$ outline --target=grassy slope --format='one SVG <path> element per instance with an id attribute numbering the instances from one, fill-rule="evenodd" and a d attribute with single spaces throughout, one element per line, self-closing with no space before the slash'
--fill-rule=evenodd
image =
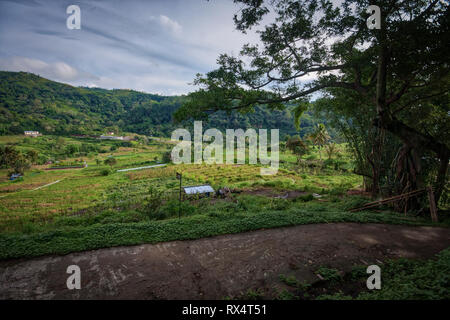
<path id="1" fill-rule="evenodd" d="M 261 212 L 228 213 L 212 212 L 206 215 L 195 215 L 178 219 L 170 219 L 162 221 L 153 221 L 134 223 L 123 223 L 97 224 L 67 229 L 62 228 L 45 232 L 26 235 L 22 234 L 6 234 L 0 235 L 0 259 L 38 256 L 48 254 L 64 254 L 75 251 L 80 251 L 122 245 L 130 245 L 168 241 L 194 239 L 223 234 L 236 233 L 259 229 L 315 223 L 347 222 L 374 223 L 387 223 L 417 225 L 436 225 L 423 220 L 412 219 L 391 213 L 374 213 L 368 212 L 350 213 L 342 211 L 320 210 L 314 211 L 310 209 L 293 208 L 286 210 L 276 210 Z M 441 226 L 449 224 L 440 223 Z"/>
<path id="2" fill-rule="evenodd" d="M 281 190 L 300 190 L 322 193 L 328 191 L 344 190 L 358 186 L 361 182 L 361 178 L 353 174 L 332 171 L 315 174 L 305 173 L 300 174 L 288 169 L 281 168 L 276 176 L 260 176 L 260 167 L 245 165 L 240 166 L 226 165 L 189 165 L 118 173 L 102 176 L 101 171 L 109 167 L 102 164 L 97 166 L 95 159 L 103 160 L 112 155 L 118 160 L 113 170 L 151 164 L 156 156 L 161 160 L 161 155 L 168 145 L 164 143 L 155 143 L 149 146 L 138 145 L 134 148 L 119 148 L 112 152 L 103 153 L 90 157 L 81 157 L 88 162 L 89 168 L 52 171 L 44 171 L 42 166 L 26 173 L 23 181 L 11 182 L 6 177 L 7 169 L 0 170 L 0 232 L 29 232 L 42 224 L 53 224 L 59 217 L 63 217 L 83 214 L 84 210 L 91 208 L 99 214 L 120 204 L 120 209 L 115 218 L 108 218 L 117 222 L 143 220 L 147 217 L 128 211 L 129 207 L 141 207 L 149 188 L 153 186 L 168 194 L 178 193 L 178 183 L 175 177 L 175 169 L 183 172 L 183 184 L 188 185 L 210 183 L 216 188 L 223 186 L 242 188 L 254 188 L 263 187 Z M 11 137 L 0 137 L 18 143 L 17 147 L 34 146 L 39 152 L 50 151 L 47 143 L 41 143 L 39 138 L 26 143 Z M 69 138 L 67 144 L 84 142 L 84 139 L 75 139 Z M 58 184 L 32 191 L 39 187 L 60 180 Z M 128 215 L 128 220 L 122 217 Z"/>
<path id="3" fill-rule="evenodd" d="M 294 171 L 296 159 L 289 153 L 282 153 L 281 158 L 287 160 L 276 176 L 260 176 L 258 166 L 242 165 L 185 165 L 112 174 L 102 177 L 101 172 L 107 166 L 95 164 L 95 158 L 87 158 L 90 167 L 84 169 L 53 171 L 44 171 L 38 168 L 27 172 L 23 181 L 11 182 L 4 178 L 0 183 L 0 259 L 36 256 L 47 254 L 62 254 L 70 252 L 114 246 L 198 238 L 260 229 L 311 223 L 344 222 L 374 222 L 415 224 L 429 224 L 428 220 L 386 212 L 370 212 L 348 213 L 347 209 L 364 203 L 365 199 L 345 196 L 345 190 L 361 185 L 361 178 L 344 170 L 304 168 L 299 172 Z M 178 205 L 175 198 L 169 196 L 178 193 L 178 182 L 175 177 L 175 171 L 183 171 L 183 185 L 210 183 L 217 189 L 222 186 L 247 190 L 262 188 L 270 189 L 279 194 L 289 190 L 300 190 L 320 193 L 324 196 L 320 201 L 308 196 L 295 201 L 243 194 L 227 200 L 184 202 L 183 207 L 184 216 L 180 220 L 174 219 L 178 214 Z M 114 169 L 137 166 L 148 163 L 170 146 L 163 143 L 155 143 L 150 146 L 139 145 L 134 148 L 122 148 L 94 156 L 102 160 L 112 154 L 118 162 Z M 169 197 L 168 202 L 157 210 L 147 208 L 149 188 L 155 188 Z M 37 190 L 32 189 L 57 180 L 62 182 Z M 13 137 L 4 137 L 24 147 L 23 143 Z M 350 165 L 349 155 L 342 151 L 342 158 Z M 311 156 L 318 158 L 316 150 Z M 33 139 L 32 145 L 40 141 Z"/>

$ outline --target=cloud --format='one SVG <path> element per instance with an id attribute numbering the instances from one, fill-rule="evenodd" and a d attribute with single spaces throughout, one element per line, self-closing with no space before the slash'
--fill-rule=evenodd
<path id="1" fill-rule="evenodd" d="M 14 56 L 16 57 L 0 58 L 0 69 L 8 71 L 23 71 L 38 74 L 44 77 L 61 81 L 73 81 L 94 80 L 98 79 L 98 77 L 73 67 L 64 62 L 58 62 L 48 63 L 41 60 L 24 57 Z"/>
<path id="2" fill-rule="evenodd" d="M 10 2 L 15 4 L 19 4 L 21 5 L 35 7 L 40 6 L 40 5 L 37 1 L 33 0 L 0 0 L 0 4 L 2 2 Z"/>
<path id="3" fill-rule="evenodd" d="M 10 1 L 0 0 L 0 42 L 0 70 L 32 72 L 52 80 L 63 82 L 78 86 L 96 86 L 104 88 L 126 88 L 167 95 L 189 92 L 195 90 L 194 86 L 188 85 L 195 77 L 196 73 L 205 73 L 216 68 L 216 59 L 220 53 L 237 53 L 243 43 L 254 40 L 252 34 L 243 35 L 234 29 L 232 17 L 238 8 L 230 1 L 219 1 L 177 0 L 169 1 L 155 0 L 105 1 L 77 0 L 81 13 L 81 30 L 67 30 L 66 25 L 66 8 L 69 3 L 55 0 L 40 1 L 28 6 Z"/>
<path id="4" fill-rule="evenodd" d="M 165 95 L 180 95 L 185 93 L 188 86 L 187 84 L 188 80 L 183 80 L 179 79 L 179 75 L 170 75 L 166 78 L 162 78 L 159 74 L 143 73 L 138 75 L 132 74 L 122 74 L 120 81 L 115 77 L 102 77 L 97 81 L 88 84 L 91 87 L 98 87 L 110 89 L 131 89 L 144 92 L 149 92 L 147 88 L 152 87 L 151 93 Z"/>
<path id="5" fill-rule="evenodd" d="M 182 29 L 181 25 L 177 22 L 164 15 L 160 15 L 159 18 L 159 23 L 164 27 L 168 29 L 173 33 L 176 34 L 180 34 L 182 30 Z"/>

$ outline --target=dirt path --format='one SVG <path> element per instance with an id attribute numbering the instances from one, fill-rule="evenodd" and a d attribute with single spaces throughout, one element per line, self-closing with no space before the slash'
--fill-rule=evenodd
<path id="1" fill-rule="evenodd" d="M 190 241 L 177 241 L 158 244 L 111 248 L 70 254 L 65 256 L 43 257 L 25 261 L 0 261 L 0 299 L 90 299 L 218 299 L 241 294 L 252 288 L 261 288 L 267 292 L 272 292 L 283 285 L 279 281 L 279 274 L 294 275 L 300 280 L 312 281 L 317 279 L 314 270 L 323 265 L 346 271 L 354 264 L 378 264 L 385 259 L 398 257 L 427 258 L 450 246 L 450 231 L 444 228 L 418 227 L 372 224 L 339 223 L 335 224 L 306 225 L 221 236 Z M 77 264 L 81 269 L 81 290 L 67 290 L 67 266 Z"/>

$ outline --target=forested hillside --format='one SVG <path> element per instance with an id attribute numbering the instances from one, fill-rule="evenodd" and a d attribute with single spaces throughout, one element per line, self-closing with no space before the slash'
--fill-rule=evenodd
<path id="1" fill-rule="evenodd" d="M 108 90 L 96 88 L 76 87 L 48 80 L 33 74 L 21 72 L 6 72 L 0 71 L 0 135 L 23 133 L 24 130 L 37 130 L 44 133 L 65 135 L 76 134 L 99 134 L 109 130 L 120 132 L 132 132 L 142 134 L 160 136 L 170 136 L 171 131 L 181 126 L 173 123 L 172 115 L 187 98 L 183 96 L 163 96 L 139 92 L 131 90 Z M 234 112 L 229 115 L 222 111 L 212 115 L 204 127 L 213 127 L 222 130 L 229 128 L 279 128 L 281 136 L 296 133 L 292 116 L 289 108 L 282 111 L 272 110 L 262 107 L 257 107 L 254 113 L 245 113 Z M 316 122 L 309 114 L 304 114 L 301 123 L 301 135 L 309 133 Z M 181 125 L 189 127 L 192 121 L 188 121 Z"/>

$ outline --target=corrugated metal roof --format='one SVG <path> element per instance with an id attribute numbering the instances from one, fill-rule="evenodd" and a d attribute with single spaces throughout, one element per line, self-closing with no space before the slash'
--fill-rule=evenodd
<path id="1" fill-rule="evenodd" d="M 195 186 L 183 187 L 184 190 L 186 194 L 190 194 L 205 193 L 213 193 L 214 191 L 214 189 L 209 185 L 202 185 L 200 186 Z"/>

